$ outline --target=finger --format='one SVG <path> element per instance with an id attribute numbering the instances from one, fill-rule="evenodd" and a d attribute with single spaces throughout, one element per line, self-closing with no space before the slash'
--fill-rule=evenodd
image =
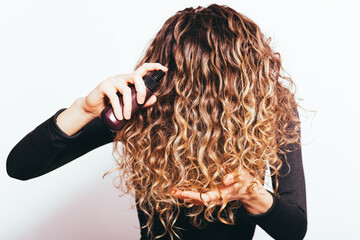
<path id="1" fill-rule="evenodd" d="M 195 200 L 201 201 L 200 195 L 201 194 L 196 192 L 190 191 L 182 191 L 181 196 L 181 197 Z"/>
<path id="2" fill-rule="evenodd" d="M 194 200 L 203 202 L 208 204 L 214 202 L 216 202 L 216 204 L 222 204 L 224 200 L 226 201 L 230 201 L 234 199 L 235 199 L 235 197 L 234 192 L 240 187 L 233 185 L 229 186 L 225 186 L 221 188 L 220 189 L 220 194 L 219 192 L 215 190 L 204 193 L 200 195 L 200 193 L 189 191 L 183 191 L 180 196 L 183 198 L 186 198 Z"/>
<path id="3" fill-rule="evenodd" d="M 181 195 L 182 191 L 176 188 L 172 188 L 171 191 L 171 195 L 174 195 L 172 196 L 177 197 Z"/>
<path id="4" fill-rule="evenodd" d="M 189 203 L 195 205 L 204 205 L 204 203 L 200 201 L 195 200 L 190 198 L 187 198 L 179 196 L 178 198 L 183 200 L 184 203 Z"/>
<path id="5" fill-rule="evenodd" d="M 164 66 L 159 63 L 145 63 L 139 67 L 135 72 L 141 75 L 141 76 L 145 76 L 149 71 L 157 70 L 161 70 L 165 72 L 167 72 L 168 69 Z"/>
<path id="6" fill-rule="evenodd" d="M 123 109 L 124 114 L 123 114 L 125 119 L 130 119 L 131 117 L 132 101 L 131 96 L 131 92 L 132 92 L 130 87 L 126 86 L 124 86 L 121 92 L 123 96 L 124 110 Z"/>
<path id="7" fill-rule="evenodd" d="M 136 91 L 137 98 L 137 102 L 140 104 L 143 104 L 145 100 L 146 94 L 146 87 L 141 75 L 137 73 L 134 73 L 134 83 Z"/>
<path id="8" fill-rule="evenodd" d="M 190 203 L 194 205 L 200 206 L 201 205 L 205 205 L 203 202 L 195 200 L 190 199 L 186 199 L 183 201 Z"/>
<path id="9" fill-rule="evenodd" d="M 205 202 L 192 199 L 188 198 L 180 198 L 183 199 L 184 202 L 190 203 L 194 205 L 205 205 L 205 203 L 208 204 L 212 203 L 210 202 L 212 201 L 208 202 Z M 221 199 L 216 201 L 216 205 L 221 205 L 225 202 Z"/>
<path id="10" fill-rule="evenodd" d="M 195 205 L 205 205 L 205 203 L 206 202 L 203 202 L 191 199 L 184 199 L 184 201 L 186 201 L 190 202 Z M 212 202 L 211 201 L 207 202 L 206 203 L 206 204 L 215 203 L 217 205 L 223 205 L 225 201 L 228 202 L 227 200 L 220 199 Z"/>
<path id="11" fill-rule="evenodd" d="M 222 198 L 223 199 L 229 202 L 229 201 L 238 200 L 242 198 L 246 192 L 246 188 L 247 188 L 244 184 L 236 182 L 228 186 L 224 186 L 220 188 L 220 190 Z"/>
<path id="12" fill-rule="evenodd" d="M 189 203 L 195 205 L 204 205 L 204 203 L 200 201 L 195 200 L 190 198 L 187 198 L 181 195 L 183 191 L 182 191 L 178 189 L 174 188 L 171 193 L 172 195 L 182 200 L 187 203 Z"/>
<path id="13" fill-rule="evenodd" d="M 122 81 L 117 81 L 115 78 L 111 83 L 115 89 L 116 88 L 121 94 L 123 99 L 123 115 L 125 119 L 130 119 L 131 115 L 132 104 L 131 97 L 131 89 L 127 84 L 126 82 Z"/>
<path id="14" fill-rule="evenodd" d="M 223 184 L 226 186 L 233 184 L 235 181 L 235 179 L 233 175 L 232 174 L 229 174 L 225 175 L 225 176 L 223 180 Z"/>
<path id="15" fill-rule="evenodd" d="M 154 104 L 157 100 L 157 99 L 155 95 L 152 95 L 146 102 L 142 107 L 145 108 L 150 106 Z"/>
<path id="16" fill-rule="evenodd" d="M 99 87 L 99 89 L 100 93 L 107 96 L 109 99 L 114 112 L 115 116 L 118 120 L 122 120 L 123 118 L 122 110 L 120 105 L 119 98 L 116 93 L 117 91 L 117 90 L 105 82 Z"/>
<path id="17" fill-rule="evenodd" d="M 121 78 L 114 77 L 110 80 L 110 84 L 120 92 L 122 96 L 123 102 L 123 115 L 125 119 L 129 119 L 131 118 L 132 100 L 132 95 L 131 97 L 132 92 L 131 88 L 126 84 L 129 83 L 134 83 L 133 76 L 132 74 L 127 74 L 123 79 Z"/>
<path id="18" fill-rule="evenodd" d="M 213 190 L 215 191 L 210 191 L 201 195 L 204 201 L 209 202 L 207 203 L 218 201 L 220 200 L 220 195 L 217 191 Z"/>
<path id="19" fill-rule="evenodd" d="M 218 194 L 216 191 L 212 191 L 205 193 L 199 194 L 201 193 L 189 191 L 184 191 L 180 194 L 185 198 L 189 198 L 198 201 L 202 202 L 206 202 L 208 203 L 217 200 L 219 195 Z"/>

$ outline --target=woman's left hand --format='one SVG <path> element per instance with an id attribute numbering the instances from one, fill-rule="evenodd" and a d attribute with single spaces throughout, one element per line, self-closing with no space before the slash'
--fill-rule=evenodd
<path id="1" fill-rule="evenodd" d="M 207 205 L 212 203 L 216 203 L 218 205 L 222 205 L 224 201 L 231 202 L 229 201 L 239 200 L 248 212 L 252 214 L 258 214 L 266 212 L 273 204 L 273 197 L 264 187 L 258 180 L 254 187 L 253 191 L 247 189 L 255 178 L 248 172 L 244 170 L 238 177 L 235 177 L 235 174 L 226 174 L 223 180 L 223 184 L 219 187 L 219 191 L 213 190 L 208 192 L 202 193 L 191 191 L 182 190 L 175 188 L 173 190 L 173 195 L 187 202 L 191 203 L 195 205 Z M 219 192 L 222 194 L 220 196 Z"/>

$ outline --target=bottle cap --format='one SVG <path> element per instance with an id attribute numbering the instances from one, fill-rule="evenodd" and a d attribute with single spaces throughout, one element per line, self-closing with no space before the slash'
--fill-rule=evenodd
<path id="1" fill-rule="evenodd" d="M 144 78 L 144 82 L 146 86 L 149 90 L 153 92 L 158 85 L 160 80 L 165 74 L 162 70 L 158 70 L 153 74 Z"/>

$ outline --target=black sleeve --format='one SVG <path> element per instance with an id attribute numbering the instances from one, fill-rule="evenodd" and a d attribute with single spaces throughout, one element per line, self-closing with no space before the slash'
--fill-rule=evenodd
<path id="1" fill-rule="evenodd" d="M 272 193 L 273 199 L 274 199 L 272 207 L 265 213 L 258 215 L 254 215 L 247 213 L 256 224 L 266 231 L 269 235 L 275 239 L 303 239 L 307 230 L 306 192 L 301 147 L 297 150 L 286 154 L 288 163 L 289 165 L 286 164 L 285 159 L 283 155 L 279 155 L 283 162 L 283 166 L 280 170 L 281 177 L 278 178 L 279 185 L 278 190 L 279 198 Z"/>
<path id="2" fill-rule="evenodd" d="M 67 108 L 63 108 L 58 111 L 52 116 L 29 133 L 18 143 L 14 147 L 9 154 L 6 163 L 7 172 L 9 176 L 21 180 L 28 180 L 43 175 L 68 163 L 73 160 L 98 147 L 113 141 L 115 134 L 108 130 L 99 117 L 94 119 L 72 136 L 69 136 L 60 129 L 56 123 L 56 119 L 59 114 Z"/>

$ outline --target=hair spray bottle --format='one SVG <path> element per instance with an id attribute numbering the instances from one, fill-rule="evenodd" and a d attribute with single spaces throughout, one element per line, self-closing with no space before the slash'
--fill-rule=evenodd
<path id="1" fill-rule="evenodd" d="M 126 120 L 124 117 L 122 120 L 118 120 L 115 116 L 111 105 L 108 106 L 102 110 L 101 114 L 101 118 L 102 120 L 109 129 L 114 132 L 117 131 L 121 130 L 121 129 L 125 124 L 125 123 L 130 120 Z M 144 103 L 148 100 L 151 95 L 152 95 L 159 83 L 159 81 L 165 74 L 163 71 L 159 70 L 154 72 L 154 74 L 147 76 L 144 78 L 144 82 L 146 87 L 146 95 Z M 137 111 L 143 104 L 139 105 L 137 101 L 136 100 L 136 93 L 135 86 L 132 84 L 128 86 L 131 88 L 132 102 L 131 116 L 133 116 Z M 123 111 L 123 100 L 121 95 L 120 92 L 117 92 L 118 97 L 119 95 L 120 105 L 120 106 Z"/>

